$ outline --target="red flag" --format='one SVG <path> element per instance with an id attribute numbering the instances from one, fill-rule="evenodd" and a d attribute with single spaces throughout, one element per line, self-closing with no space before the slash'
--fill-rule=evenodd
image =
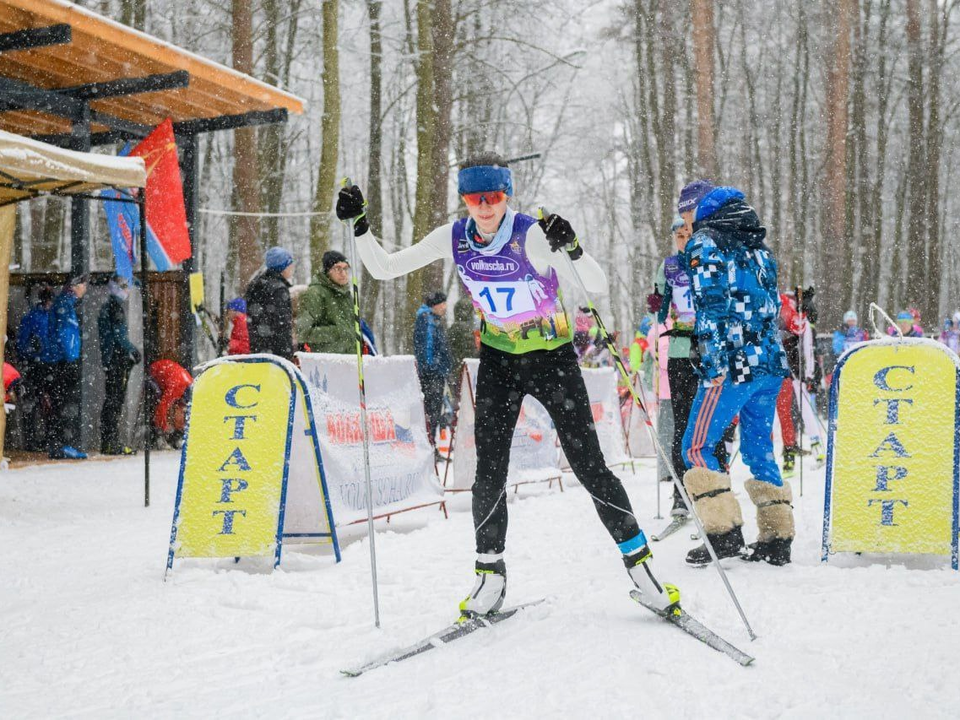
<path id="1" fill-rule="evenodd" d="M 192 255 L 191 251 L 176 144 L 171 120 L 168 118 L 161 123 L 138 145 L 131 151 L 130 156 L 143 157 L 147 173 L 146 198 L 147 202 L 147 222 L 172 264 L 178 264 Z"/>

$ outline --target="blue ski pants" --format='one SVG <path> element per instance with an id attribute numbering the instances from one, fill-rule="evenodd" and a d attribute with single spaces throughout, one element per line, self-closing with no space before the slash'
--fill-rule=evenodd
<path id="1" fill-rule="evenodd" d="M 700 387 L 694 400 L 683 440 L 683 458 L 687 467 L 705 467 L 716 472 L 724 472 L 712 451 L 721 439 L 726 428 L 738 414 L 740 418 L 741 452 L 744 461 L 756 479 L 780 487 L 782 480 L 773 451 L 772 430 L 776 409 L 776 402 L 783 380 L 780 376 L 756 374 L 752 381 L 736 384 L 727 378 L 722 385 Z"/>

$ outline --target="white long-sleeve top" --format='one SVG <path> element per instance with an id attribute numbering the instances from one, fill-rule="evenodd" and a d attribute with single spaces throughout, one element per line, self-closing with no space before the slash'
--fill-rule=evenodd
<path id="1" fill-rule="evenodd" d="M 435 229 L 420 241 L 411 246 L 389 254 L 380 245 L 377 239 L 370 231 L 356 238 L 358 250 L 362 261 L 367 270 L 375 279 L 384 280 L 396 278 L 414 271 L 438 260 L 453 259 L 453 247 L 452 236 L 453 222 Z M 534 224 L 527 230 L 525 246 L 527 257 L 540 275 L 548 276 L 550 267 L 554 269 L 562 282 L 575 287 L 576 282 L 565 259 L 560 255 L 564 251 L 552 252 L 541 226 Z M 576 262 L 575 266 L 588 292 L 601 295 L 608 293 L 606 274 L 594 259 L 585 252 Z"/>

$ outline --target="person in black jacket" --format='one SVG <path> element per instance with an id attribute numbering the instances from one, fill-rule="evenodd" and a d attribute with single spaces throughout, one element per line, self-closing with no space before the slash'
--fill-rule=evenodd
<path id="1" fill-rule="evenodd" d="M 129 292 L 126 279 L 115 275 L 108 283 L 109 295 L 98 316 L 98 332 L 101 357 L 105 374 L 105 393 L 100 422 L 101 453 L 110 455 L 133 454 L 133 450 L 120 444 L 119 422 L 125 402 L 128 382 L 131 368 L 142 361 L 141 352 L 129 341 L 125 307 Z"/>
<path id="2" fill-rule="evenodd" d="M 293 361 L 292 307 L 290 294 L 291 280 L 293 273 L 293 257 L 287 249 L 272 246 L 265 254 L 265 270 L 255 277 L 248 286 L 245 295 L 250 346 L 250 352 L 272 354 Z"/>

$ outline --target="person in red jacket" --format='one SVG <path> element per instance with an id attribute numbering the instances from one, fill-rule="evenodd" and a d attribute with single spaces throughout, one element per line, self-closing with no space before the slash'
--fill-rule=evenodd
<path id="1" fill-rule="evenodd" d="M 245 299 L 237 297 L 227 304 L 227 317 L 232 323 L 227 355 L 250 354 L 250 343 L 247 323 L 246 304 Z"/>
<path id="2" fill-rule="evenodd" d="M 165 359 L 151 363 L 150 374 L 159 391 L 160 396 L 154 413 L 153 424 L 155 432 L 161 436 L 173 447 L 179 448 L 182 443 L 185 427 L 186 408 L 188 400 L 187 390 L 192 384 L 193 378 L 187 370 L 173 360 Z"/>
<path id="3" fill-rule="evenodd" d="M 5 402 L 12 402 L 10 394 L 18 389 L 21 378 L 20 373 L 10 363 L 4 362 L 2 374 L 5 396 Z"/>

